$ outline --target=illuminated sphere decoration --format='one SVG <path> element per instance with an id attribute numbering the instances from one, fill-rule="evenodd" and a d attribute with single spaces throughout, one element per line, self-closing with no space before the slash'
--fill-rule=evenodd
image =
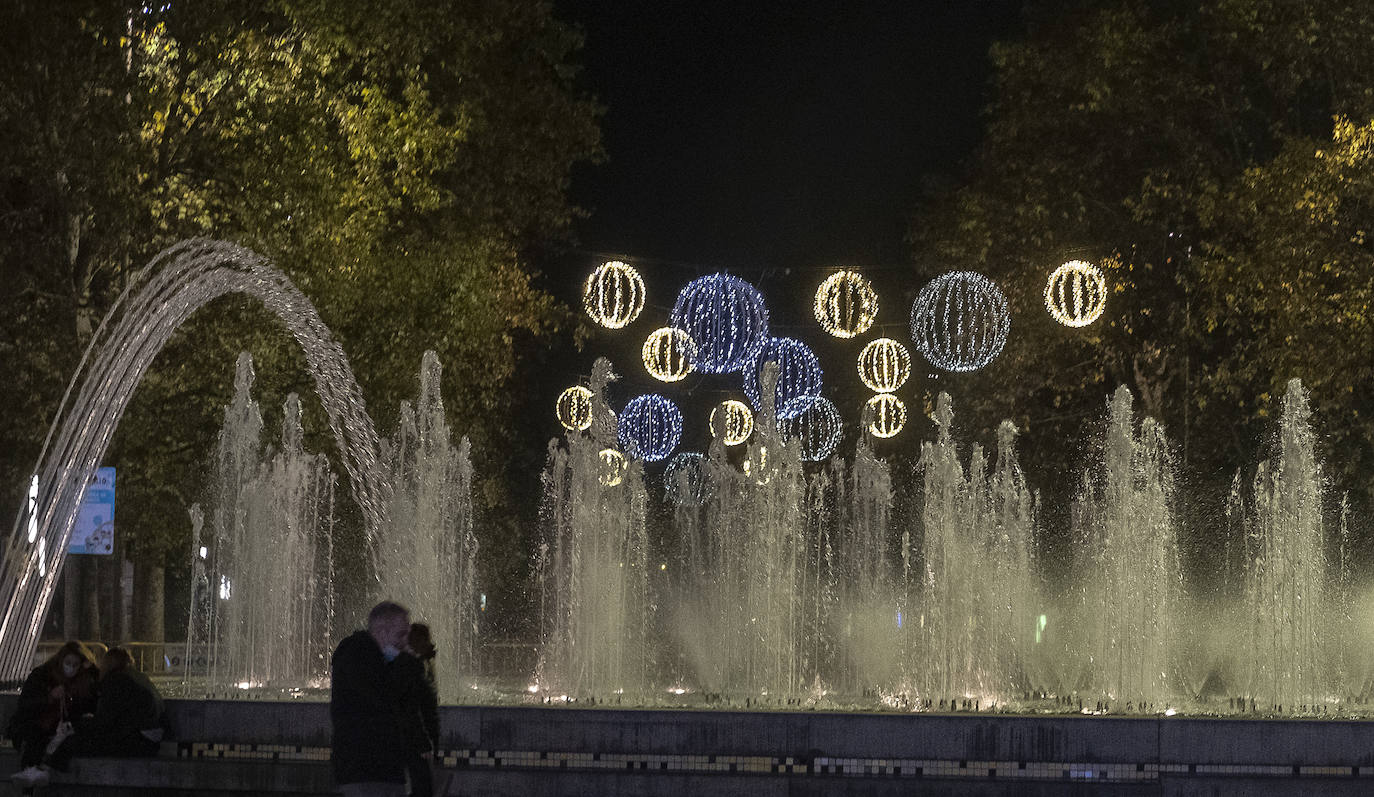
<path id="1" fill-rule="evenodd" d="M 865 332 L 873 325 L 878 309 L 877 296 L 869 280 L 856 272 L 845 270 L 830 275 L 818 288 L 815 299 L 814 312 L 816 319 L 829 334 L 841 338 L 852 338 Z"/>
<path id="2" fill-rule="evenodd" d="M 881 393 L 870 398 L 866 404 L 866 409 L 871 415 L 868 430 L 875 438 L 890 438 L 901 432 L 906 420 L 906 410 L 904 404 L 895 396 L 890 393 Z"/>
<path id="3" fill-rule="evenodd" d="M 604 486 L 616 486 L 622 483 L 627 465 L 624 455 L 614 449 L 607 448 L 599 452 L 600 468 L 599 481 Z"/>
<path id="4" fill-rule="evenodd" d="M 617 433 L 622 448 L 630 457 L 648 462 L 660 461 L 670 455 L 680 442 L 682 430 L 682 416 L 678 407 L 666 397 L 656 394 L 645 394 L 632 399 L 619 415 Z"/>
<path id="5" fill-rule="evenodd" d="M 717 425 L 720 424 L 723 435 L 723 443 L 727 446 L 734 446 L 745 442 L 753 432 L 753 414 L 747 404 L 730 398 L 712 409 L 708 422 L 709 427 L 713 436 L 717 434 Z"/>
<path id="6" fill-rule="evenodd" d="M 741 371 L 767 340 L 768 311 L 761 295 L 751 284 L 729 274 L 715 273 L 692 281 L 681 290 L 670 317 L 671 326 L 686 331 L 696 345 L 695 369 L 712 375 Z"/>
<path id="7" fill-rule="evenodd" d="M 642 357 L 647 371 L 655 378 L 664 382 L 673 382 L 683 380 L 693 369 L 692 363 L 696 347 L 690 336 L 682 330 L 671 327 L 662 327 L 649 335 L 642 349 Z"/>
<path id="8" fill-rule="evenodd" d="M 801 397 L 792 401 L 796 406 L 788 407 L 788 419 L 784 421 L 781 428 L 786 439 L 799 445 L 801 458 L 807 461 L 817 462 L 826 459 L 833 454 L 841 441 L 842 431 L 842 419 L 834 404 L 824 397 Z"/>
<path id="9" fill-rule="evenodd" d="M 822 371 L 817 357 L 807 345 L 792 338 L 770 338 L 743 370 L 743 389 L 756 410 L 763 410 L 761 379 L 765 363 L 769 361 L 777 362 L 778 376 L 775 388 L 775 412 L 778 418 L 785 419 L 789 417 L 785 412 L 787 407 L 792 406 L 795 411 L 800 411 L 801 405 L 792 405 L 794 399 L 820 396 L 822 387 Z"/>
<path id="10" fill-rule="evenodd" d="M 610 329 L 620 329 L 634 321 L 643 310 L 646 290 L 642 277 L 631 265 L 618 261 L 609 261 L 596 268 L 585 280 L 583 294 L 584 308 L 590 317 L 599 324 Z"/>
<path id="11" fill-rule="evenodd" d="M 898 341 L 888 338 L 878 338 L 865 346 L 858 357 L 858 373 L 865 386 L 877 393 L 891 393 L 900 388 L 909 378 L 911 370 L 911 359 L 908 349 Z"/>
<path id="12" fill-rule="evenodd" d="M 585 431 L 590 427 L 591 423 L 592 392 L 587 388 L 582 386 L 575 386 L 567 389 L 560 394 L 556 404 L 556 415 L 561 425 L 569 431 Z"/>
<path id="13" fill-rule="evenodd" d="M 698 506 L 705 502 L 706 494 L 706 481 L 705 458 L 702 454 L 693 452 L 685 452 L 675 455 L 669 462 L 664 473 L 664 481 L 665 497 L 674 504 L 680 506 Z"/>
<path id="14" fill-rule="evenodd" d="M 911 317 L 911 335 L 918 349 L 932 365 L 943 370 L 957 372 L 973 371 L 988 365 L 1004 347 L 1011 324 L 1006 297 L 998 286 L 985 276 L 974 272 L 960 271 L 943 274 L 922 288 L 913 306 Z"/>
<path id="15" fill-rule="evenodd" d="M 1075 260 L 1060 265 L 1049 277 L 1044 294 L 1046 308 L 1055 320 L 1068 327 L 1084 327 L 1096 321 L 1102 314 L 1105 308 L 1107 293 L 1106 279 L 1102 271 L 1091 263 Z"/>

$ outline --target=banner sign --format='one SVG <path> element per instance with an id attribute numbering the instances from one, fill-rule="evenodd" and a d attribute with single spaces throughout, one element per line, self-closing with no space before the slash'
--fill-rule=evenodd
<path id="1" fill-rule="evenodd" d="M 114 518 L 116 477 L 114 467 L 99 467 L 88 487 L 78 512 L 68 550 L 69 554 L 96 554 L 107 555 L 113 553 Z"/>

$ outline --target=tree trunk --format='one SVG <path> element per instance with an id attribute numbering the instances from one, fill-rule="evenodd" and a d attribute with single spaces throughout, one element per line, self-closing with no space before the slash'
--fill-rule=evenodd
<path id="1" fill-rule="evenodd" d="M 160 564 L 150 561 L 144 557 L 138 557 L 135 562 L 134 581 L 134 596 L 133 635 L 140 642 L 159 642 L 165 640 L 164 618 L 165 610 L 165 568 Z"/>

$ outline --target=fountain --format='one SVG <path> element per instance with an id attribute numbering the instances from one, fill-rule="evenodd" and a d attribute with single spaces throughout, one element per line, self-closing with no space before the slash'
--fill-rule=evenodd
<path id="1" fill-rule="evenodd" d="M 550 443 L 539 550 L 531 572 L 539 599 L 540 655 L 534 673 L 519 673 L 521 700 L 734 705 L 1036 710 L 1096 703 L 1099 711 L 1158 712 L 1178 706 L 1207 710 L 1183 664 L 1193 653 L 1179 553 L 1175 465 L 1161 424 L 1134 416 L 1130 391 L 1120 387 L 1108 402 L 1104 437 L 1072 508 L 1077 558 L 1064 605 L 1053 605 L 1039 582 L 1037 501 L 1017 463 L 1013 425 L 998 428 L 995 459 L 975 445 L 960 449 L 949 395 L 935 401 L 936 438 L 923 442 L 915 479 L 893 472 L 862 437 L 848 459 L 815 454 L 817 440 L 776 417 L 776 363 L 763 363 L 756 426 L 742 453 L 727 453 L 720 428 L 708 450 L 679 460 L 662 477 L 670 511 L 658 511 L 659 467 L 622 453 L 607 389 L 615 374 L 602 358 L 590 378 L 590 424 Z M 467 440 L 455 441 L 444 420 L 438 359 L 425 354 L 416 403 L 403 405 L 395 436 L 378 441 L 344 357 L 303 296 L 258 256 L 228 244 L 192 240 L 160 254 L 109 314 L 72 384 L 37 471 L 35 511 L 18 518 L 1 574 L 0 671 L 12 680 L 27 666 L 66 546 L 77 502 L 139 378 L 164 341 L 195 308 L 230 290 L 256 295 L 277 313 L 304 348 L 364 522 L 367 541 L 359 561 L 370 598 L 395 597 L 432 625 L 441 647 L 444 698 L 454 700 L 476 661 L 475 551 L 480 532 L 471 501 L 472 468 Z M 192 602 L 187 639 L 213 646 L 211 680 L 222 685 L 300 683 L 320 680 L 339 610 L 332 586 L 342 567 L 333 547 L 334 479 L 325 459 L 302 450 L 299 400 L 288 398 L 280 444 L 264 451 L 262 417 L 251 395 L 252 366 L 241 358 L 217 460 L 215 505 L 192 513 Z M 1347 530 L 1329 539 L 1323 522 L 1322 487 L 1305 393 L 1295 379 L 1285 397 L 1275 457 L 1258 468 L 1248 502 L 1238 481 L 1231 522 L 1244 533 L 1239 655 L 1215 666 L 1231 705 L 1310 714 L 1365 691 L 1357 646 L 1330 641 L 1352 623 Z M 911 517 L 894 512 L 895 496 L 911 494 Z"/>
<path id="2" fill-rule="evenodd" d="M 440 365 L 434 351 L 427 351 L 422 358 L 417 403 L 402 403 L 397 432 L 383 451 L 384 467 L 393 489 L 387 520 L 378 533 L 378 580 L 372 598 L 397 600 L 411 610 L 412 621 L 429 623 L 437 651 L 440 699 L 453 701 L 472 666 L 477 619 L 476 556 L 477 549 L 471 493 L 472 475 L 469 440 L 464 436 L 455 446 L 445 419 L 440 389 Z"/>
<path id="3" fill-rule="evenodd" d="M 209 684 L 232 684 L 241 688 L 316 686 L 327 679 L 334 624 L 334 477 L 326 457 L 303 452 L 300 401 L 294 393 L 286 399 L 279 451 L 262 451 L 263 418 L 250 393 L 254 374 L 251 357 L 245 352 L 238 357 L 233 401 L 226 411 L 217 451 L 210 539 L 202 544 L 200 523 L 195 523 L 192 549 L 194 586 L 188 616 L 188 643 L 206 647 Z M 192 507 L 192 521 L 202 515 L 199 506 Z"/>

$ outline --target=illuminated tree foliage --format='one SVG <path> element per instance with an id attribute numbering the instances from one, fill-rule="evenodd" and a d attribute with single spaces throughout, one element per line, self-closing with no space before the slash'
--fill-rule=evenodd
<path id="1" fill-rule="evenodd" d="M 365 3 L 348 0 L 281 0 L 144 3 L 15 0 L 0 13 L 0 266 L 5 276 L 0 354 L 6 373 L 0 434 L 7 517 L 77 358 L 103 313 L 134 270 L 169 242 L 196 235 L 231 239 L 269 255 L 310 296 L 349 354 L 380 428 L 393 424 L 398 401 L 415 395 L 421 354 L 434 347 L 442 360 L 451 427 L 473 436 L 475 457 L 508 447 L 517 430 L 507 408 L 523 350 L 572 318 L 532 283 L 522 250 L 565 230 L 574 212 L 564 197 L 573 163 L 599 157 L 596 105 L 573 89 L 578 35 L 553 20 L 547 4 L 530 0 Z M 112 454 L 121 468 L 121 522 L 145 557 L 181 556 L 187 504 L 204 498 L 200 478 L 230 386 L 235 351 L 251 347 L 259 364 L 263 407 L 277 407 L 288 389 L 311 394 L 298 353 L 267 315 L 243 301 L 225 300 L 197 316 L 156 364 L 120 429 Z M 484 464 L 478 498 L 488 509 L 511 504 L 503 473 Z"/>
<path id="2" fill-rule="evenodd" d="M 1027 434 L 1028 471 L 1067 476 L 1076 468 L 1084 421 L 1101 418 L 1107 393 L 1124 382 L 1140 397 L 1143 411 L 1164 421 L 1188 475 L 1192 566 L 1218 572 L 1223 497 L 1232 475 L 1265 445 L 1285 380 L 1298 375 L 1310 387 L 1334 485 L 1369 507 L 1374 450 L 1374 364 L 1370 354 L 1374 253 L 1369 242 L 1371 127 L 1374 122 L 1374 23 L 1365 4 L 1347 0 L 1207 0 L 1185 3 L 1156 0 L 1036 3 L 1028 13 L 1024 39 L 994 46 L 995 83 L 986 136 L 962 188 L 927 199 L 911 228 L 916 259 L 928 276 L 951 266 L 982 271 L 1006 288 L 1016 326 L 1001 360 L 982 373 L 950 378 L 966 408 L 989 431 L 1000 417 L 1012 417 Z M 1059 327 L 1041 306 L 1045 278 L 1069 258 L 1095 261 L 1108 273 L 1109 293 L 1103 320 L 1082 330 Z M 1051 515 L 1074 484 L 1073 478 L 1044 478 Z"/>

